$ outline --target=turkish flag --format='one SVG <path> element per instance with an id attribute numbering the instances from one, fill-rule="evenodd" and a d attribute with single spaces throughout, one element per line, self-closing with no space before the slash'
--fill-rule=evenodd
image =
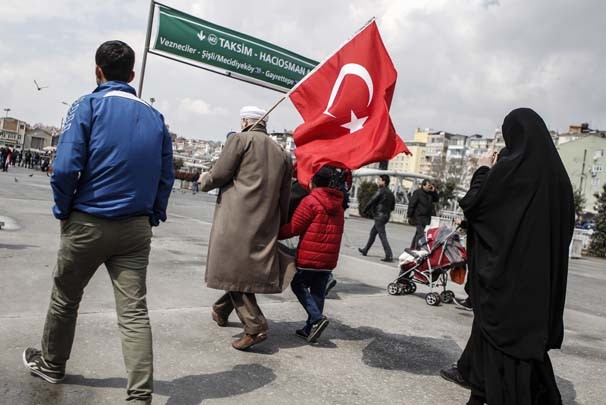
<path id="1" fill-rule="evenodd" d="M 397 73 L 381 39 L 376 23 L 372 21 L 336 52 L 301 81 L 290 93 L 289 97 L 305 121 L 294 132 L 299 182 L 307 187 L 312 176 L 325 164 L 353 170 L 370 163 L 390 159 L 401 153 L 411 154 L 394 129 L 389 113 L 397 77 Z"/>

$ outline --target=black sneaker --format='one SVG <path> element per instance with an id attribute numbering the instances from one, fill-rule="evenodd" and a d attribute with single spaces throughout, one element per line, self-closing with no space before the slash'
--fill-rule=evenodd
<path id="1" fill-rule="evenodd" d="M 367 256 L 367 252 L 361 248 L 358 248 L 359 253 L 363 256 Z"/>
<path id="2" fill-rule="evenodd" d="M 469 384 L 462 375 L 455 364 L 450 369 L 444 369 L 440 371 L 440 376 L 446 380 L 454 383 L 464 388 L 469 389 L 471 388 Z"/>
<path id="3" fill-rule="evenodd" d="M 464 299 L 458 299 L 455 297 L 453 297 L 453 300 L 457 306 L 461 309 L 469 311 L 473 311 L 472 304 L 471 306 L 471 301 L 468 297 Z"/>
<path id="4" fill-rule="evenodd" d="M 305 329 L 303 328 L 296 330 L 295 333 L 298 336 L 306 340 L 308 340 L 307 339 L 309 335 Z"/>
<path id="5" fill-rule="evenodd" d="M 384 257 L 386 258 L 379 259 L 383 262 L 387 262 L 389 263 L 393 262 L 393 258 L 389 257 Z"/>
<path id="6" fill-rule="evenodd" d="M 315 343 L 329 323 L 328 318 L 324 317 L 312 325 L 310 332 L 307 338 L 307 341 L 311 343 Z"/>
<path id="7" fill-rule="evenodd" d="M 325 296 L 327 296 L 330 291 L 336 286 L 337 282 L 335 279 L 332 279 L 328 284 L 326 288 Z"/>
<path id="8" fill-rule="evenodd" d="M 51 366 L 43 359 L 41 351 L 33 348 L 27 348 L 23 353 L 23 364 L 29 369 L 31 373 L 36 375 L 47 381 L 47 382 L 55 384 L 61 382 L 65 377 L 64 369 Z"/>

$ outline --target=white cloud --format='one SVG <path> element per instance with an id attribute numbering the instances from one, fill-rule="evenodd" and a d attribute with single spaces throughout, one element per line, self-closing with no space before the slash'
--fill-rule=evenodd
<path id="1" fill-rule="evenodd" d="M 198 115 L 227 115 L 229 111 L 225 108 L 221 107 L 211 107 L 211 105 L 205 101 L 200 99 L 192 99 L 188 97 L 180 101 L 180 109 L 184 110 L 184 111 Z"/>

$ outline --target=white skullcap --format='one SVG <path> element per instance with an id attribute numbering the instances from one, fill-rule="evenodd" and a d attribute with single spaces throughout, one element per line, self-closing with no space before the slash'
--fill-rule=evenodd
<path id="1" fill-rule="evenodd" d="M 242 118 L 253 119 L 257 120 L 265 116 L 267 112 L 267 111 L 258 107 L 254 106 L 245 106 L 241 108 L 240 113 L 240 117 Z M 268 117 L 264 117 L 264 121 L 268 121 Z"/>

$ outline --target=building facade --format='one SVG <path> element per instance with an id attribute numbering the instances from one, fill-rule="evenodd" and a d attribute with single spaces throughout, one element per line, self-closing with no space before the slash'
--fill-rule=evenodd
<path id="1" fill-rule="evenodd" d="M 501 129 L 496 129 L 495 132 L 492 142 L 491 149 L 498 151 L 505 147 L 505 143 Z"/>
<path id="2" fill-rule="evenodd" d="M 575 140 L 565 142 L 557 146 L 562 161 L 570 178 L 572 185 L 575 190 L 580 190 L 586 201 L 585 207 L 585 211 L 596 212 L 595 207 L 596 199 L 594 194 L 601 192 L 606 181 L 606 131 L 590 133 Z"/>
<path id="3" fill-rule="evenodd" d="M 290 155 L 291 159 L 295 159 L 294 151 L 296 147 L 294 140 L 292 131 L 284 130 L 284 132 L 272 132 L 269 134 L 270 138 L 283 147 L 286 152 Z"/>
<path id="4" fill-rule="evenodd" d="M 421 165 L 425 156 L 425 148 L 426 144 L 422 142 L 409 141 L 405 143 L 412 155 L 401 153 L 388 162 L 388 170 L 392 170 L 401 173 L 420 173 Z"/>
<path id="5" fill-rule="evenodd" d="M 591 135 L 592 133 L 601 132 L 590 129 L 587 123 L 576 125 L 574 124 L 569 126 L 568 132 L 557 135 L 556 139 L 556 145 L 560 145 L 569 142 L 584 138 Z"/>
<path id="6" fill-rule="evenodd" d="M 26 131 L 24 139 L 23 150 L 34 149 L 42 151 L 45 147 L 53 146 L 53 134 L 51 131 L 41 128 L 31 128 Z"/>
<path id="7" fill-rule="evenodd" d="M 428 139 L 425 150 L 425 158 L 422 164 L 420 173 L 426 175 L 440 177 L 446 177 L 447 174 L 451 177 L 463 177 L 464 166 L 466 158 L 467 146 L 467 136 L 443 131 L 429 133 Z"/>
<path id="8" fill-rule="evenodd" d="M 389 162 L 389 170 L 405 173 L 413 173 L 437 177 L 443 180 L 447 177 L 459 178 L 462 185 L 470 179 L 477 165 L 477 160 L 482 154 L 491 149 L 494 142 L 492 138 L 485 138 L 481 135 L 477 134 L 469 136 L 430 129 L 423 129 L 415 128 L 413 141 L 405 142 L 414 156 L 398 155 Z"/>
<path id="9" fill-rule="evenodd" d="M 9 117 L 0 118 L 0 147 L 8 147 L 13 150 L 22 150 L 27 128 L 27 124 L 23 121 Z"/>

